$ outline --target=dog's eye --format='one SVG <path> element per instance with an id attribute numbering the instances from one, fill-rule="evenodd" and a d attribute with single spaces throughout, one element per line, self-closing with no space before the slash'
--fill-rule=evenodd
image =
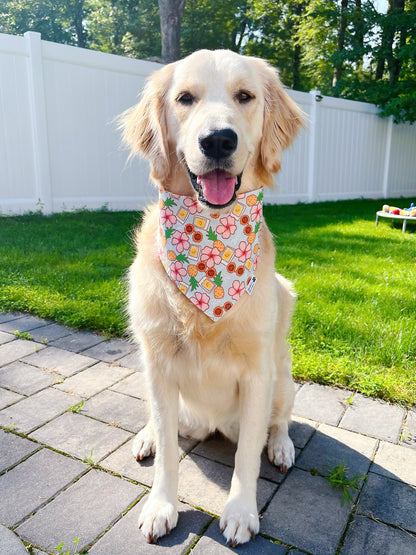
<path id="1" fill-rule="evenodd" d="M 184 105 L 192 105 L 195 99 L 195 98 L 191 93 L 187 92 L 183 92 L 178 95 L 176 101 Z"/>
<path id="2" fill-rule="evenodd" d="M 244 104 L 249 102 L 255 98 L 255 96 L 247 91 L 241 90 L 242 91 L 238 91 L 235 96 L 236 100 L 241 104 Z"/>

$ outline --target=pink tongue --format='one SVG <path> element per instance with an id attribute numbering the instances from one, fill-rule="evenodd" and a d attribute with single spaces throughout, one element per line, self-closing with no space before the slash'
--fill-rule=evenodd
<path id="1" fill-rule="evenodd" d="M 209 173 L 198 177 L 198 180 L 202 186 L 204 197 L 210 204 L 217 205 L 226 205 L 233 197 L 237 181 L 237 177 L 222 170 L 216 170 Z"/>

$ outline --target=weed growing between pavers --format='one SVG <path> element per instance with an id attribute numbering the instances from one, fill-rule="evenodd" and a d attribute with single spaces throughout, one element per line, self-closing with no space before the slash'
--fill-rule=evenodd
<path id="1" fill-rule="evenodd" d="M 341 506 L 343 506 L 345 501 L 351 504 L 353 503 L 354 499 L 350 491 L 357 492 L 360 490 L 368 475 L 362 475 L 356 474 L 351 478 L 348 477 L 347 472 L 348 468 L 345 461 L 343 463 L 328 469 L 329 474 L 322 475 L 331 485 L 335 489 L 341 490 L 342 492 Z M 318 475 L 318 471 L 315 469 L 311 470 L 311 475 Z"/>

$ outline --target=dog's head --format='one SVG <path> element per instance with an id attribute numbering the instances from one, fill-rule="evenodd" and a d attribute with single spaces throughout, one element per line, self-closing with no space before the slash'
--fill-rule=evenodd
<path id="1" fill-rule="evenodd" d="M 197 194 L 200 202 L 214 209 L 224 208 L 235 200 L 237 191 L 246 192 L 262 185 L 269 186 L 273 183 L 272 175 L 279 170 L 282 150 L 290 144 L 302 122 L 300 110 L 285 92 L 275 70 L 261 59 L 241 56 L 233 52 L 221 50 L 214 51 L 200 50 L 180 61 L 166 66 L 152 75 L 148 81 L 139 104 L 123 114 L 124 140 L 135 153 L 139 153 L 150 160 L 152 179 L 169 192 L 191 196 Z"/>

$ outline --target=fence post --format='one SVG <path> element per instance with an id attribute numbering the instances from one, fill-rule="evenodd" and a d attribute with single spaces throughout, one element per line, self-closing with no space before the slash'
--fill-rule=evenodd
<path id="1" fill-rule="evenodd" d="M 39 200 L 40 206 L 43 212 L 47 214 L 52 212 L 52 194 L 49 153 L 45 98 L 41 40 L 41 34 L 36 32 L 26 32 L 24 35 L 26 41 L 28 56 L 28 87 L 30 106 L 34 161 L 35 175 L 35 185 L 36 195 Z"/>
<path id="2" fill-rule="evenodd" d="M 313 90 L 308 93 L 312 96 L 311 113 L 309 123 L 309 148 L 308 171 L 308 202 L 313 202 L 316 200 L 315 179 L 315 136 L 317 117 L 317 104 L 322 98 L 319 90 Z"/>
<path id="3" fill-rule="evenodd" d="M 388 119 L 386 136 L 385 159 L 384 169 L 383 176 L 383 197 L 384 199 L 388 198 L 389 194 L 388 189 L 389 184 L 388 180 L 389 176 L 390 161 L 391 155 L 391 149 L 393 126 L 393 116 L 390 116 Z"/>

